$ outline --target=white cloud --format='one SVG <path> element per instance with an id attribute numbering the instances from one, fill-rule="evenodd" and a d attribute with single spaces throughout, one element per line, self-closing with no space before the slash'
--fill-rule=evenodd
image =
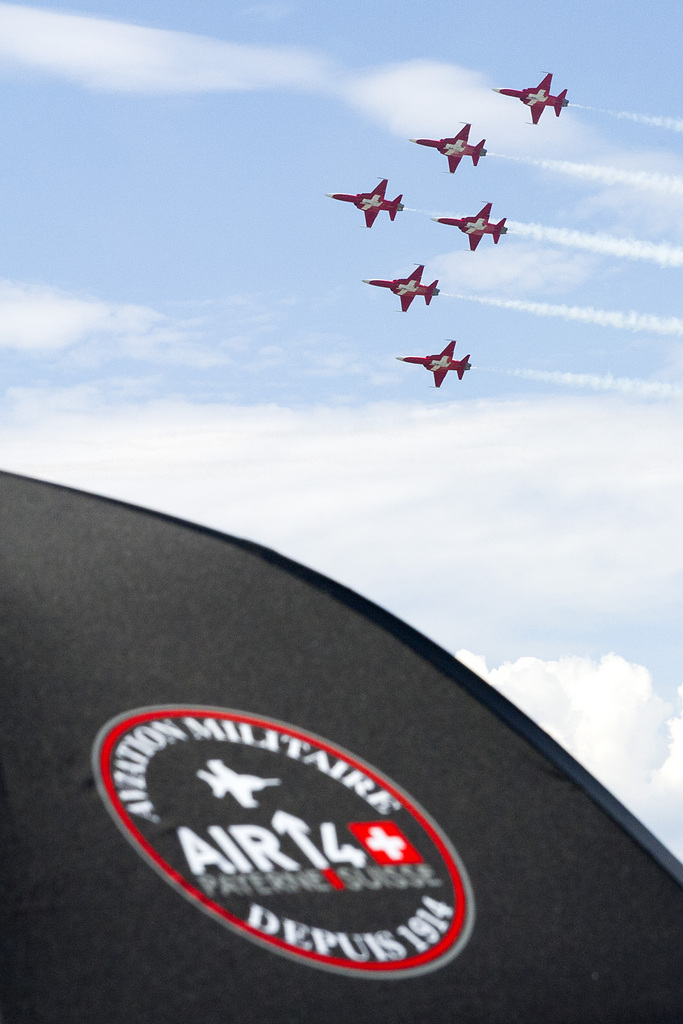
<path id="1" fill-rule="evenodd" d="M 299 48 L 251 46 L 183 32 L 147 27 L 93 16 L 0 2 L 0 65 L 24 67 L 66 78 L 89 88 L 150 94 L 236 91 L 276 88 L 302 89 L 340 98 L 398 135 L 451 135 L 465 121 L 472 123 L 474 134 L 487 135 L 488 148 L 506 147 L 512 156 L 531 160 L 546 155 L 550 147 L 557 157 L 573 157 L 580 151 L 587 158 L 611 159 L 614 167 L 539 161 L 539 165 L 592 180 L 635 182 L 642 179 L 657 187 L 665 180 L 669 189 L 675 177 L 643 174 L 637 163 L 661 164 L 662 154 L 610 152 L 598 132 L 578 120 L 569 107 L 558 120 L 550 110 L 531 128 L 527 108 L 514 99 L 492 92 L 498 85 L 535 84 L 493 82 L 479 72 L 453 64 L 419 59 L 360 71 L 343 67 L 323 55 Z M 272 19 L 285 16 L 291 8 L 279 2 L 250 5 L 238 13 Z"/>
<path id="2" fill-rule="evenodd" d="M 486 245 L 487 239 L 479 246 L 474 259 L 464 235 L 460 236 L 463 248 L 435 258 L 430 262 L 440 276 L 440 287 L 445 297 L 447 287 L 455 287 L 459 293 L 466 289 L 501 292 L 511 294 L 542 292 L 548 294 L 570 291 L 590 278 L 596 262 L 593 257 L 520 241 L 508 246 L 504 237 L 498 246 Z"/>
<path id="3" fill-rule="evenodd" d="M 532 131 L 520 130 L 529 119 L 527 109 L 515 101 L 492 92 L 495 85 L 480 73 L 456 65 L 418 60 L 358 72 L 341 68 L 323 56 L 302 49 L 250 46 L 177 31 L 150 28 L 91 16 L 59 12 L 17 4 L 0 3 L 0 60 L 7 65 L 18 65 L 69 78 L 87 87 L 126 92 L 163 93 L 225 91 L 288 87 L 337 95 L 398 134 L 439 133 L 439 137 L 456 132 L 462 120 L 473 122 L 475 131 L 489 132 L 497 145 L 508 146 L 515 153 L 544 152 L 551 138 L 554 153 L 570 153 L 595 135 L 566 110 L 557 124 L 555 116 L 549 112 Z M 282 15 L 281 4 L 265 4 L 246 9 L 257 14 Z"/>
<path id="4" fill-rule="evenodd" d="M 683 483 L 678 440 L 683 424 L 683 406 L 639 404 L 614 396 L 596 399 L 561 395 L 532 401 L 470 402 L 454 391 L 452 403 L 439 391 L 431 404 L 380 404 L 359 408 L 286 409 L 270 406 L 240 408 L 166 401 L 107 405 L 90 397 L 84 412 L 82 392 L 70 411 L 69 394 L 38 392 L 12 392 L 15 411 L 5 415 L 0 437 L 3 467 L 139 502 L 261 541 L 320 569 L 391 607 L 452 649 L 472 629 L 476 638 L 505 622 L 512 633 L 562 620 L 570 610 L 575 624 L 591 623 L 607 609 L 612 616 L 654 612 L 680 596 L 683 554 L 679 541 Z"/>
<path id="5" fill-rule="evenodd" d="M 254 336 L 266 330 L 272 317 L 256 314 L 250 306 L 231 321 L 243 324 L 249 335 L 248 340 L 227 336 L 218 341 L 209 338 L 210 328 L 216 333 L 217 310 L 206 311 L 203 317 L 186 318 L 171 317 L 149 307 L 126 303 L 107 302 L 93 297 L 75 295 L 48 286 L 0 280 L 0 349 L 13 349 L 37 356 L 68 350 L 73 359 L 91 365 L 103 362 L 113 357 L 153 361 L 158 364 L 174 364 L 207 367 L 228 363 L 235 349 L 252 343 Z"/>
<path id="6" fill-rule="evenodd" d="M 553 112 L 546 112 L 534 129 L 525 129 L 525 121 L 530 121 L 528 109 L 514 99 L 496 94 L 492 89 L 507 83 L 491 82 L 482 73 L 455 65 L 423 60 L 413 60 L 404 63 L 373 69 L 350 80 L 343 89 L 343 95 L 354 105 L 398 135 L 413 136 L 417 134 L 439 138 L 454 135 L 465 121 L 473 124 L 471 139 L 476 143 L 486 133 L 488 146 L 510 146 L 514 152 L 546 151 L 550 143 L 554 152 L 572 152 L 581 141 L 584 145 L 593 139 L 593 133 L 565 111 L 558 122 Z"/>
<path id="7" fill-rule="evenodd" d="M 664 842 L 683 860 L 683 685 L 679 690 L 678 713 L 655 692 L 650 674 L 643 666 L 631 663 L 611 652 L 598 662 L 582 657 L 564 657 L 552 662 L 527 656 L 488 671 L 485 659 L 462 649 L 457 657 L 504 694 L 564 747 L 609 789 Z"/>
<path id="8" fill-rule="evenodd" d="M 95 299 L 78 297 L 50 287 L 5 281 L 0 281 L 0 348 L 14 348 L 29 351 L 59 350 L 72 346 L 93 335 L 106 336 L 113 340 L 148 335 L 159 329 L 165 318 L 151 308 L 127 304 L 106 303 Z"/>
<path id="9" fill-rule="evenodd" d="M 323 87 L 331 74 L 329 62 L 303 50 L 235 44 L 181 32 L 148 28 L 94 17 L 57 12 L 28 6 L 0 3 L 0 61 L 30 67 L 66 77 L 89 87 L 109 90 L 154 93 L 246 90 L 276 87 L 317 88 Z"/>

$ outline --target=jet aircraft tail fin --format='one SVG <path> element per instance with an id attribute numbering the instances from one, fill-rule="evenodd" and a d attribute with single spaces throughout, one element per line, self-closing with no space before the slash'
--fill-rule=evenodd
<path id="1" fill-rule="evenodd" d="M 454 367 L 456 370 L 459 379 L 462 380 L 465 371 L 472 369 L 469 362 L 470 356 L 469 354 L 462 359 L 462 360 L 455 362 Z"/>
<path id="2" fill-rule="evenodd" d="M 428 290 L 424 294 L 426 304 L 429 305 L 431 300 L 434 296 L 439 294 L 439 289 L 436 287 L 438 283 L 438 279 L 428 286 Z"/>
<path id="3" fill-rule="evenodd" d="M 479 144 L 475 148 L 472 154 L 472 161 L 474 166 L 477 166 L 480 157 L 487 155 L 484 146 L 486 140 L 482 139 Z"/>
<path id="4" fill-rule="evenodd" d="M 493 226 L 493 235 L 494 243 L 497 244 L 500 238 L 501 234 L 507 233 L 507 229 L 505 225 L 506 218 L 503 218 L 499 223 Z"/>
<path id="5" fill-rule="evenodd" d="M 559 117 L 561 112 L 562 108 L 568 106 L 568 102 L 566 98 L 567 89 L 565 89 L 557 96 L 554 105 L 555 112 L 557 117 Z"/>
<path id="6" fill-rule="evenodd" d="M 388 207 L 389 213 L 391 221 L 394 221 L 397 213 L 403 210 L 403 204 L 401 203 L 402 197 L 401 193 Z"/>

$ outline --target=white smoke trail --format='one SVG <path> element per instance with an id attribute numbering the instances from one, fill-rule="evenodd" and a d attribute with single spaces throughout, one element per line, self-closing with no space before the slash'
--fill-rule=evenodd
<path id="1" fill-rule="evenodd" d="M 595 308 L 504 299 L 484 296 L 441 293 L 442 297 L 450 297 L 500 308 L 529 313 L 541 317 L 552 317 L 609 327 L 636 333 L 643 332 L 668 336 L 683 336 L 683 319 L 674 317 L 662 317 L 630 311 L 626 312 L 602 310 Z"/>
<path id="2" fill-rule="evenodd" d="M 423 214 L 431 217 L 436 216 L 448 216 L 451 214 L 444 213 L 440 213 L 423 209 L 411 208 L 404 206 L 404 212 L 414 212 L 419 214 Z"/>
<path id="3" fill-rule="evenodd" d="M 667 243 L 654 243 L 633 239 L 621 239 L 602 233 L 590 233 L 561 228 L 555 228 L 533 223 L 528 224 L 507 220 L 508 232 L 543 241 L 548 241 L 563 246 L 582 249 L 597 253 L 612 255 L 622 258 L 653 261 L 663 267 L 683 267 L 683 248 L 673 246 Z"/>
<path id="4" fill-rule="evenodd" d="M 608 115 L 620 119 L 630 120 L 636 123 L 644 124 L 678 132 L 683 132 L 683 119 L 661 116 L 642 115 L 635 113 L 623 111 L 617 111 L 572 103 L 571 102 L 570 106 L 580 109 L 591 111 Z"/>
<path id="5" fill-rule="evenodd" d="M 577 163 L 567 161 L 549 160 L 489 153 L 491 156 L 523 163 L 566 174 L 586 180 L 597 181 L 610 185 L 624 184 L 644 190 L 662 192 L 668 195 L 683 195 L 683 176 L 662 174 L 644 171 L 633 171 L 595 164 Z"/>
<path id="6" fill-rule="evenodd" d="M 603 376 L 591 374 L 580 374 L 558 371 L 538 371 L 530 369 L 494 370 L 524 379 L 601 391 L 614 391 L 633 396 L 657 398 L 683 398 L 683 387 L 677 384 L 620 377 L 615 377 L 609 374 Z"/>

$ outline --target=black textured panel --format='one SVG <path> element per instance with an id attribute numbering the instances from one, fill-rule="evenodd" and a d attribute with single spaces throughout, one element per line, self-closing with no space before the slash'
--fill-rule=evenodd
<path id="1" fill-rule="evenodd" d="M 680 1022 L 683 1011 L 683 891 L 680 865 L 596 782 L 508 702 L 435 645 L 368 601 L 266 549 L 122 504 L 10 475 L 0 475 L 0 847 L 1 1003 L 4 1024 L 312 1024 L 447 1024 L 592 1024 Z M 362 848 L 343 822 L 393 819 L 421 862 L 443 868 L 439 836 L 460 870 L 469 906 L 455 954 L 424 961 L 430 969 L 404 973 L 391 959 L 332 969 L 305 956 L 287 955 L 230 925 L 164 872 L 121 824 L 91 766 L 92 753 L 120 722 L 153 709 L 186 733 L 153 757 L 138 759 L 164 806 L 156 822 L 130 812 L 154 850 L 163 850 L 191 883 L 177 838 L 177 828 L 191 822 L 197 836 L 204 825 L 252 821 L 248 797 L 212 796 L 196 767 L 222 758 L 243 776 L 280 779 L 253 796 L 253 821 L 265 829 L 276 805 L 309 820 L 309 840 L 321 850 L 319 821 L 336 822 L 338 841 Z M 366 877 L 389 880 L 380 892 L 299 892 L 271 899 L 263 872 L 251 872 L 266 895 L 246 900 L 286 915 L 303 925 L 294 940 L 316 952 L 309 927 L 344 930 L 357 912 L 358 930 L 392 932 L 411 900 L 438 921 L 448 886 L 413 886 L 414 867 L 387 868 L 368 852 Z M 185 720 L 191 711 L 199 722 L 237 712 L 257 723 L 278 723 L 338 752 L 406 799 L 417 814 L 370 805 L 343 780 L 332 783 L 310 764 L 287 775 L 287 747 L 267 753 L 266 733 L 254 725 L 257 746 L 195 736 Z M 301 867 L 307 859 L 286 835 L 281 849 Z M 206 876 L 233 879 L 240 873 L 209 864 Z M 300 876 L 275 864 L 273 878 Z M 348 881 L 349 864 L 331 864 Z"/>

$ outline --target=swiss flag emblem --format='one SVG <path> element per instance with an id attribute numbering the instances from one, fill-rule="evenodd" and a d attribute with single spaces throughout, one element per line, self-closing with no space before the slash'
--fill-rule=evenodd
<path id="1" fill-rule="evenodd" d="M 384 865 L 414 863 L 422 862 L 423 858 L 407 839 L 395 823 L 388 821 L 378 821 L 376 822 L 367 822 L 349 823 L 348 828 L 360 842 L 377 863 Z"/>

